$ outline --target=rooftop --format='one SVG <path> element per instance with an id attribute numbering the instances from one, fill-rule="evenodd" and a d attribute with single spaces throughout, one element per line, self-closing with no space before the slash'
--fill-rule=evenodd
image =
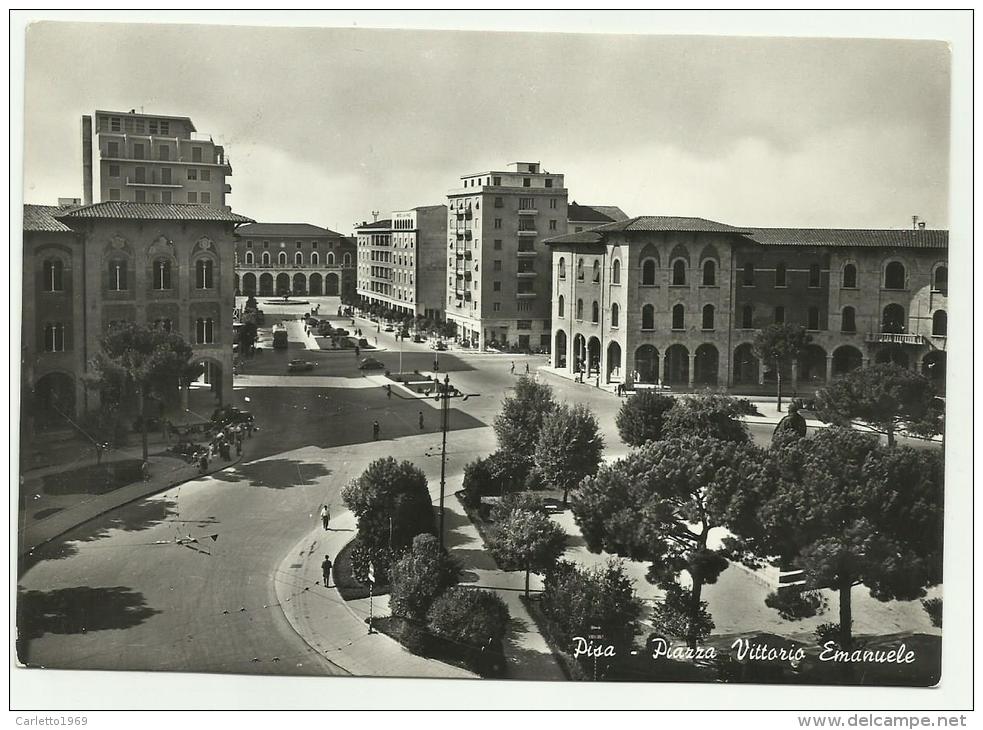
<path id="1" fill-rule="evenodd" d="M 191 119 L 186 116 L 180 116 L 157 114 L 151 114 L 133 111 L 125 112 L 120 111 L 98 110 L 94 111 L 96 115 L 107 115 L 125 117 L 136 117 L 154 119 L 181 120 L 187 123 L 191 131 L 197 131 Z"/>
<path id="2" fill-rule="evenodd" d="M 241 226 L 236 232 L 241 236 L 250 236 L 259 237 L 263 236 L 274 237 L 344 237 L 340 233 L 311 224 L 303 223 L 251 223 Z"/>
<path id="3" fill-rule="evenodd" d="M 23 231 L 28 232 L 48 232 L 71 233 L 73 230 L 55 218 L 56 215 L 70 211 L 75 206 L 59 206 L 24 204 L 23 209 Z"/>
<path id="4" fill-rule="evenodd" d="M 567 218 L 572 221 L 595 222 L 603 223 L 621 221 L 628 219 L 628 217 L 621 209 L 616 206 L 599 206 L 581 205 L 573 201 L 568 205 L 567 214 Z"/>
<path id="5" fill-rule="evenodd" d="M 360 225 L 356 226 L 356 230 L 375 229 L 387 229 L 391 228 L 391 219 L 383 219 L 370 223 L 364 222 Z"/>
<path id="6" fill-rule="evenodd" d="M 173 204 L 143 203 L 116 201 L 107 201 L 90 205 L 67 209 L 56 216 L 60 220 L 97 219 L 189 220 L 240 223 L 253 223 L 252 219 L 234 213 L 228 210 L 193 204 Z"/>

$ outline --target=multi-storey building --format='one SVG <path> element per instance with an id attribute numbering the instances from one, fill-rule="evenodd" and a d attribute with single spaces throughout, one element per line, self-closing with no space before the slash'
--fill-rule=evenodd
<path id="1" fill-rule="evenodd" d="M 98 395 L 83 387 L 83 378 L 108 326 L 120 321 L 153 324 L 181 333 L 193 346 L 196 361 L 204 364 L 206 380 L 220 403 L 232 393 L 233 233 L 235 226 L 250 220 L 226 210 L 194 205 L 172 205 L 106 202 L 87 206 L 24 206 L 24 242 L 22 336 L 22 381 L 28 394 L 34 396 L 33 408 L 24 408 L 25 415 L 36 420 L 29 430 L 47 425 L 64 425 L 65 417 L 73 417 L 98 406 Z"/>
<path id="2" fill-rule="evenodd" d="M 214 143 L 210 135 L 197 132 L 190 118 L 186 117 L 105 111 L 97 111 L 92 115 L 83 115 L 82 124 L 83 203 L 121 201 L 155 203 L 187 203 L 218 207 L 226 207 L 226 196 L 232 189 L 225 179 L 233 173 L 223 147 Z"/>
<path id="3" fill-rule="evenodd" d="M 372 223 L 364 223 L 356 229 L 358 252 L 357 294 L 363 305 L 380 304 L 398 312 L 437 320 L 443 318 L 445 277 L 447 268 L 445 250 L 447 235 L 447 207 L 442 204 L 392 212 L 392 218 Z"/>
<path id="4" fill-rule="evenodd" d="M 244 296 L 255 295 L 269 296 L 286 294 L 320 296 L 342 296 L 347 301 L 354 295 L 355 281 L 355 245 L 352 239 L 329 229 L 306 223 L 250 223 L 237 229 L 235 248 L 236 272 L 234 282 L 236 291 Z"/>
<path id="5" fill-rule="evenodd" d="M 553 252 L 553 367 L 598 378 L 600 383 L 634 381 L 688 387 L 723 386 L 754 387 L 773 377 L 753 353 L 754 332 L 772 323 L 799 323 L 809 331 L 811 343 L 786 375 L 795 385 L 816 386 L 837 375 L 872 362 L 892 362 L 919 369 L 940 382 L 944 381 L 947 322 L 947 231 L 918 228 L 911 230 L 781 229 L 739 228 L 699 218 L 644 216 L 547 240 Z"/>
<path id="6" fill-rule="evenodd" d="M 460 338 L 482 349 L 490 343 L 548 350 L 550 345 L 550 252 L 542 242 L 546 238 L 563 235 L 567 229 L 567 195 L 563 175 L 543 171 L 539 163 L 515 162 L 505 171 L 490 171 L 462 176 L 463 186 L 448 193 L 448 231 L 446 305 L 447 319 L 456 323 Z"/>
<path id="7" fill-rule="evenodd" d="M 628 216 L 617 206 L 603 206 L 581 205 L 573 201 L 568 204 L 568 233 L 578 233 L 608 223 L 627 220 Z"/>

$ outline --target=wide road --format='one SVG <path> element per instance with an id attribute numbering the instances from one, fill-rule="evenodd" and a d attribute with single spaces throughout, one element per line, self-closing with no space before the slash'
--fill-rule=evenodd
<path id="1" fill-rule="evenodd" d="M 21 575 L 21 657 L 33 665 L 64 668 L 141 669 L 284 674 L 336 674 L 342 671 L 309 648 L 289 627 L 276 600 L 272 579 L 287 551 L 309 532 L 321 502 L 341 506 L 340 490 L 373 459 L 386 453 L 415 462 L 433 479 L 439 471 L 438 403 L 392 394 L 359 371 L 354 354 L 308 351 L 298 342 L 286 351 L 269 351 L 247 362 L 241 373 L 274 376 L 275 387 L 235 387 L 232 402 L 255 413 L 261 429 L 246 444 L 243 463 L 212 477 L 196 480 L 114 511 L 71 532 L 42 551 Z M 468 462 L 495 449 L 492 421 L 517 376 L 546 362 L 545 358 L 440 352 L 439 367 L 460 390 L 477 396 L 452 402 L 451 430 L 472 432 L 467 439 L 454 438 L 448 461 L 448 478 L 459 475 Z M 585 403 L 599 415 L 609 456 L 627 453 L 613 423 L 620 401 L 606 392 L 549 376 L 559 400 Z M 293 357 L 318 362 L 313 374 L 346 378 L 348 387 L 298 387 L 302 377 L 286 374 L 286 362 Z M 434 354 L 424 345 L 404 343 L 403 370 L 431 370 Z M 396 371 L 400 355 L 392 334 L 378 333 L 381 351 L 372 355 Z M 750 578 L 737 573 L 727 602 L 739 601 Z M 773 426 L 751 426 L 756 442 L 768 443 Z M 372 421 L 380 422 L 381 442 L 371 443 Z M 305 307 L 288 304 L 287 317 Z M 293 591 L 318 590 L 319 586 L 297 586 Z M 267 308 L 268 325 L 278 318 Z M 419 413 L 425 414 L 421 435 Z"/>

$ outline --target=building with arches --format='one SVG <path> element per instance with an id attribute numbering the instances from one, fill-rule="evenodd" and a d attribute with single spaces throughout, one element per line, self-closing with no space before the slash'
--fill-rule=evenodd
<path id="1" fill-rule="evenodd" d="M 445 278 L 447 271 L 445 252 L 447 236 L 447 205 L 431 205 L 393 212 L 391 218 L 370 223 L 364 222 L 356 228 L 357 248 L 357 295 L 362 306 L 378 304 L 400 313 L 437 320 L 443 319 Z"/>
<path id="2" fill-rule="evenodd" d="M 306 223 L 250 223 L 239 227 L 235 237 L 235 267 L 234 288 L 240 296 L 281 296 L 285 294 L 307 296 L 340 296 L 347 301 L 352 301 L 355 291 L 355 245 L 352 239 L 329 229 Z"/>
<path id="3" fill-rule="evenodd" d="M 236 226 L 251 220 L 227 210 L 203 206 L 106 202 L 85 206 L 24 206 L 22 377 L 25 393 L 33 398 L 34 408 L 24 408 L 25 417 L 35 419 L 28 431 L 50 427 L 66 428 L 67 422 L 98 406 L 98 394 L 83 387 L 83 378 L 107 327 L 119 321 L 158 325 L 182 334 L 206 368 L 206 380 L 220 403 L 232 387 L 233 233 Z"/>
<path id="4" fill-rule="evenodd" d="M 796 387 L 812 388 L 854 368 L 877 362 L 893 362 L 918 370 L 944 385 L 947 326 L 947 231 L 923 228 L 886 230 L 740 228 L 700 218 L 642 216 L 546 240 L 552 251 L 554 367 L 607 384 L 632 380 L 684 388 L 721 387 L 752 390 L 773 382 L 776 375 L 758 361 L 751 346 L 756 332 L 771 323 L 799 323 L 809 331 L 812 342 L 783 376 Z"/>

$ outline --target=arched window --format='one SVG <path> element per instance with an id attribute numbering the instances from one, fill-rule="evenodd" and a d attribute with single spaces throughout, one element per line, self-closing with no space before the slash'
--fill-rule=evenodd
<path id="1" fill-rule="evenodd" d="M 579 258 L 577 264 L 577 279 L 581 281 L 585 280 L 584 279 L 584 263 L 583 258 Z"/>
<path id="2" fill-rule="evenodd" d="M 678 304 L 673 307 L 672 314 L 672 330 L 680 330 L 684 329 L 684 307 L 682 304 Z"/>
<path id="3" fill-rule="evenodd" d="M 754 264 L 750 262 L 744 264 L 742 282 L 744 286 L 754 286 L 755 280 Z"/>
<path id="4" fill-rule="evenodd" d="M 599 261 L 595 259 L 593 266 L 593 277 L 592 279 L 593 283 L 600 283 L 600 265 Z"/>
<path id="5" fill-rule="evenodd" d="M 744 329 L 753 329 L 753 309 L 751 305 L 744 305 L 742 309 L 741 326 Z"/>
<path id="6" fill-rule="evenodd" d="M 842 284 L 842 288 L 857 288 L 857 270 L 855 264 L 846 264 L 843 269 Z"/>
<path id="7" fill-rule="evenodd" d="M 619 327 L 619 321 L 620 309 L 618 303 L 613 303 L 611 309 L 611 322 L 610 326 L 613 328 Z"/>
<path id="8" fill-rule="evenodd" d="M 297 251 L 295 254 L 295 266 L 299 267 L 303 265 L 303 255 L 301 251 Z"/>
<path id="9" fill-rule="evenodd" d="M 620 276 L 621 268 L 620 259 L 614 259 L 612 263 L 611 278 L 612 284 L 620 284 Z"/>
<path id="10" fill-rule="evenodd" d="M 686 281 L 686 262 L 682 259 L 676 259 L 672 265 L 672 285 L 685 285 Z"/>
<path id="11" fill-rule="evenodd" d="M 171 262 L 166 259 L 157 259 L 153 265 L 153 288 L 158 291 L 169 290 L 172 288 L 172 269 Z"/>
<path id="12" fill-rule="evenodd" d="M 897 304 L 889 304 L 884 308 L 882 316 L 882 333 L 901 334 L 906 331 L 906 322 L 905 311 L 903 307 Z"/>
<path id="13" fill-rule="evenodd" d="M 262 255 L 262 266 L 271 266 L 271 257 L 269 251 L 264 251 Z"/>
<path id="14" fill-rule="evenodd" d="M 642 264 L 642 286 L 652 286 L 656 284 L 656 263 L 654 259 L 646 259 Z"/>
<path id="15" fill-rule="evenodd" d="M 566 315 L 564 313 L 565 307 L 565 300 L 563 295 L 558 296 L 558 317 L 562 318 Z"/>
<path id="16" fill-rule="evenodd" d="M 576 319 L 581 320 L 583 319 L 583 300 L 578 298 L 576 306 Z"/>
<path id="17" fill-rule="evenodd" d="M 326 266 L 335 266 L 335 258 L 333 252 L 328 252 L 326 255 Z"/>
<path id="18" fill-rule="evenodd" d="M 934 270 L 933 284 L 932 289 L 947 295 L 947 281 L 948 277 L 947 272 L 947 266 L 939 266 Z"/>
<path id="19" fill-rule="evenodd" d="M 43 291 L 48 292 L 59 292 L 63 291 L 63 262 L 59 259 L 46 259 L 43 264 Z"/>
<path id="20" fill-rule="evenodd" d="M 821 270 L 819 264 L 811 264 L 809 271 L 809 282 L 808 286 L 811 288 L 819 288 L 821 285 Z"/>
<path id="21" fill-rule="evenodd" d="M 714 330 L 714 317 L 715 311 L 713 305 L 708 304 L 703 307 L 702 312 L 702 330 Z"/>
<path id="22" fill-rule="evenodd" d="M 286 252 L 282 251 L 278 253 L 278 265 L 283 266 L 287 265 L 287 256 Z"/>
<path id="23" fill-rule="evenodd" d="M 932 336 L 947 336 L 947 312 L 944 310 L 938 310 L 933 315 L 933 323 Z"/>
<path id="24" fill-rule="evenodd" d="M 212 318 L 198 318 L 196 321 L 196 344 L 213 344 L 214 340 L 214 322 Z"/>
<path id="25" fill-rule="evenodd" d="M 885 270 L 884 288 L 889 289 L 905 289 L 906 274 L 904 264 L 895 261 L 888 264 Z"/>
<path id="26" fill-rule="evenodd" d="M 775 275 L 775 287 L 787 287 L 787 272 L 786 265 L 783 261 L 776 264 Z"/>
<path id="27" fill-rule="evenodd" d="M 856 329 L 855 308 L 848 306 L 842 310 L 841 323 L 841 332 L 846 333 L 855 333 Z"/>
<path id="28" fill-rule="evenodd" d="M 109 261 L 109 289 L 113 291 L 126 291 L 128 288 L 127 275 L 127 261 L 118 259 Z"/>
<path id="29" fill-rule="evenodd" d="M 560 257 L 558 263 L 558 279 L 566 279 L 566 272 L 565 257 Z"/>
<path id="30" fill-rule="evenodd" d="M 642 309 L 642 321 L 641 326 L 642 330 L 654 330 L 654 306 L 650 304 L 645 304 Z"/>
<path id="31" fill-rule="evenodd" d="M 254 264 L 254 255 L 252 251 L 246 251 L 245 256 L 245 264 L 250 266 Z"/>
<path id="32" fill-rule="evenodd" d="M 343 264 L 346 268 L 347 267 L 351 265 L 351 254 L 346 252 L 344 255 L 343 260 Z"/>
<path id="33" fill-rule="evenodd" d="M 212 260 L 208 259 L 199 259 L 196 263 L 196 289 L 210 289 L 214 288 L 214 264 Z"/>
<path id="34" fill-rule="evenodd" d="M 599 323 L 599 305 L 597 301 L 592 302 L 592 310 L 591 321 L 596 324 Z"/>
<path id="35" fill-rule="evenodd" d="M 716 261 L 712 260 L 706 260 L 703 264 L 703 286 L 716 286 Z"/>
<path id="36" fill-rule="evenodd" d="M 65 350 L 65 326 L 61 323 L 46 323 L 44 330 L 44 350 L 47 352 L 61 352 Z"/>

